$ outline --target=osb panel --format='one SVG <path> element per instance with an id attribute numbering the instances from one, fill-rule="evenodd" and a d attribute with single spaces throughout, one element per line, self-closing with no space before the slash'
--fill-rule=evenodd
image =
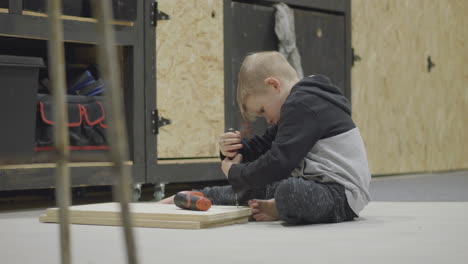
<path id="1" fill-rule="evenodd" d="M 468 0 L 450 0 L 446 1 L 430 0 L 382 0 L 378 1 L 352 0 L 352 41 L 355 53 L 362 58 L 356 62 L 352 70 L 352 91 L 353 117 L 360 128 L 365 141 L 372 174 L 381 174 L 436 171 L 463 169 L 468 168 L 468 68 L 466 64 L 468 60 L 467 46 L 468 42 Z M 427 69 L 427 59 L 429 55 L 436 65 L 429 73 Z"/>
<path id="2" fill-rule="evenodd" d="M 160 23 L 157 28 L 157 106 L 162 116 L 171 120 L 172 124 L 161 128 L 158 137 L 158 158 L 210 157 L 218 156 L 217 138 L 224 130 L 224 70 L 223 17 L 223 0 L 158 0 L 159 8 L 171 16 L 170 20 Z"/>

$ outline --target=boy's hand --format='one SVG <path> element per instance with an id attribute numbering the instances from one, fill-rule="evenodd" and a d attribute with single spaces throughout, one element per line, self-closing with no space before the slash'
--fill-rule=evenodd
<path id="1" fill-rule="evenodd" d="M 242 156 L 243 155 L 239 154 L 232 159 L 228 157 L 225 158 L 222 162 L 222 167 L 221 165 L 222 170 L 226 177 L 227 178 L 228 178 L 228 174 L 230 169 L 233 164 L 240 164 L 242 161 Z"/>
<path id="2" fill-rule="evenodd" d="M 219 140 L 219 146 L 221 153 L 225 156 L 230 158 L 234 157 L 238 154 L 238 150 L 242 148 L 243 147 L 241 143 L 241 135 L 239 131 L 236 131 L 232 132 L 227 132 L 220 135 Z"/>

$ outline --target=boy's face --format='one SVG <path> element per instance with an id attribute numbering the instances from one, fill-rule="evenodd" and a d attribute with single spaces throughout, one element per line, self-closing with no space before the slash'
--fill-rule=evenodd
<path id="1" fill-rule="evenodd" d="M 287 96 L 288 95 L 284 96 L 284 93 L 281 92 L 281 90 L 271 87 L 263 93 L 258 95 L 251 95 L 247 97 L 245 102 L 246 106 L 248 112 L 256 116 L 263 117 L 269 124 L 273 124 L 277 125 L 280 120 L 280 111 L 283 104 Z"/>

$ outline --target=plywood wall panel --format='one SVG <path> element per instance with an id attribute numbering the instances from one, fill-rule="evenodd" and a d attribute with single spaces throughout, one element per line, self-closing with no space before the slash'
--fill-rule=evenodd
<path id="1" fill-rule="evenodd" d="M 172 124 L 161 128 L 158 137 L 158 158 L 214 157 L 218 155 L 217 138 L 224 130 L 224 75 L 223 0 L 158 0 L 159 9 L 171 15 L 171 20 L 159 23 L 157 29 L 157 106 L 161 115 L 171 120 Z"/>
<path id="2" fill-rule="evenodd" d="M 468 1 L 460 0 L 439 1 L 435 0 L 382 0 L 378 1 L 352 0 L 352 43 L 356 54 L 362 58 L 356 62 L 352 70 L 352 93 L 353 117 L 360 129 L 366 144 L 372 174 L 384 174 L 468 169 L 468 66 L 468 29 Z M 427 59 L 429 55 L 436 65 L 429 73 L 427 69 Z"/>

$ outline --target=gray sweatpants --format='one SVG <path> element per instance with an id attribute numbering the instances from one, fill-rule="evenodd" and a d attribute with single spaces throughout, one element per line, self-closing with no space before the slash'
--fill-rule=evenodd
<path id="1" fill-rule="evenodd" d="M 249 190 L 242 193 L 238 194 L 238 199 L 239 205 L 247 205 L 248 201 L 252 199 L 275 199 L 276 206 L 280 219 L 289 224 L 324 223 L 334 223 L 353 220 L 357 216 L 350 208 L 347 201 L 344 187 L 336 183 L 323 183 L 303 178 L 291 177 L 290 178 L 268 185 L 264 188 Z M 231 186 L 216 186 L 214 187 L 207 187 L 200 191 L 216 205 L 236 205 L 236 199 Z"/>

